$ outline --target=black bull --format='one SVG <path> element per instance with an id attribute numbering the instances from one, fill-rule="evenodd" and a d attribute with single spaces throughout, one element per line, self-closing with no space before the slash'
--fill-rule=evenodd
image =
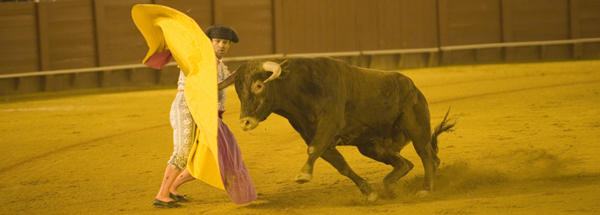
<path id="1" fill-rule="evenodd" d="M 393 170 L 384 178 L 385 194 L 393 197 L 393 187 L 399 179 L 408 173 L 413 167 L 412 163 L 400 155 L 400 151 L 411 141 L 424 166 L 425 174 L 422 190 L 417 193 L 421 196 L 428 195 L 432 192 L 433 178 L 440 161 L 437 155 L 437 137 L 440 133 L 450 130 L 454 124 L 448 122 L 447 117 L 431 132 L 429 111 L 426 99 L 409 78 L 399 73 L 374 70 L 352 66 L 342 61 L 329 58 L 295 58 L 264 60 L 254 60 L 242 63 L 233 75 L 220 84 L 220 89 L 234 82 L 241 103 L 240 126 L 245 130 L 253 129 L 273 112 L 288 119 L 293 128 L 299 133 L 308 146 L 308 159 L 295 179 L 299 183 L 309 182 L 312 178 L 313 166 L 317 158 L 321 157 L 332 165 L 342 174 L 353 180 L 369 201 L 376 201 L 377 194 L 366 180 L 357 175 L 348 165 L 343 157 L 336 149 L 336 145 L 352 145 L 357 147 L 361 154 L 373 159 L 393 166 Z"/>

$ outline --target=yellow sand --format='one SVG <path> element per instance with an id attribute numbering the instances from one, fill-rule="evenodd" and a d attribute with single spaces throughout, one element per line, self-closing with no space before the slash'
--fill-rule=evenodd
<path id="1" fill-rule="evenodd" d="M 403 156 L 415 164 L 415 168 L 398 182 L 397 199 L 382 199 L 371 205 L 365 205 L 360 192 L 354 183 L 321 159 L 316 161 L 313 181 L 299 185 L 292 180 L 306 160 L 306 145 L 285 119 L 272 114 L 254 130 L 245 132 L 238 126 L 240 104 L 233 87 L 229 88 L 224 121 L 236 136 L 259 196 L 252 204 L 241 206 L 232 203 L 226 193 L 221 190 L 197 181 L 182 186 L 179 190 L 193 200 L 177 210 L 159 210 L 151 206 L 164 173 L 164 167 L 172 151 L 172 132 L 169 122 L 169 110 L 176 92 L 175 82 L 166 89 L 110 90 L 88 90 L 54 93 L 42 93 L 0 97 L 0 191 L 4 197 L 0 201 L 0 214 L 254 214 L 258 215 L 303 214 L 600 214 L 600 155 L 600 61 L 565 62 L 443 67 L 401 71 L 412 78 L 428 99 L 433 123 L 438 123 L 451 104 L 451 114 L 461 116 L 454 132 L 441 135 L 439 141 L 441 165 L 434 183 L 434 193 L 430 198 L 418 199 L 414 195 L 421 185 L 423 176 L 422 165 L 411 144 L 402 151 Z M 370 181 L 377 191 L 383 189 L 382 179 L 392 168 L 364 157 L 353 147 L 338 147 L 355 172 Z"/>

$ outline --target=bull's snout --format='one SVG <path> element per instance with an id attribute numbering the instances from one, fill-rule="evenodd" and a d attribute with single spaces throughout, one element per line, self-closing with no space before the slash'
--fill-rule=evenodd
<path id="1" fill-rule="evenodd" d="M 259 123 L 259 122 L 256 118 L 248 117 L 244 117 L 239 120 L 239 124 L 244 131 L 251 130 L 255 128 L 256 128 Z"/>

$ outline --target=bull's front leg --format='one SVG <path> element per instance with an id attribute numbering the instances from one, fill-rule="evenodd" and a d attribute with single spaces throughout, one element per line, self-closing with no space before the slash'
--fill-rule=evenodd
<path id="1" fill-rule="evenodd" d="M 304 183 L 309 182 L 312 178 L 313 167 L 315 162 L 317 158 L 319 158 L 330 145 L 333 144 L 333 139 L 339 131 L 343 126 L 341 120 L 336 120 L 329 118 L 321 118 L 318 122 L 316 128 L 315 135 L 311 142 L 308 144 L 307 155 L 308 153 L 308 158 L 306 162 L 302 168 L 299 174 L 295 178 L 296 183 Z"/>

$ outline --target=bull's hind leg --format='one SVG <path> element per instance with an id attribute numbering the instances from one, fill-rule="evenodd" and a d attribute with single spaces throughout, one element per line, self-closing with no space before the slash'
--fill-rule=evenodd
<path id="1" fill-rule="evenodd" d="M 404 158 L 399 155 L 397 155 L 397 161 L 391 165 L 395 168 L 384 178 L 383 182 L 387 198 L 391 198 L 395 197 L 394 190 L 396 186 L 397 181 L 408 173 L 414 166 L 411 162 Z"/>
<path id="2" fill-rule="evenodd" d="M 327 148 L 321 156 L 325 160 L 328 162 L 342 174 L 346 176 L 352 180 L 358 187 L 369 202 L 373 202 L 377 200 L 377 194 L 372 188 L 370 184 L 364 179 L 356 174 L 350 167 L 347 163 L 344 158 L 334 146 Z"/>
<path id="3" fill-rule="evenodd" d="M 421 197 L 428 196 L 433 190 L 433 179 L 438 166 L 439 166 L 439 159 L 436 154 L 431 145 L 430 126 L 430 122 L 429 111 L 423 97 L 418 103 L 406 108 L 400 122 L 402 128 L 413 143 L 413 145 L 417 153 L 420 157 L 423 163 L 425 171 L 424 180 L 422 190 L 416 194 Z"/>
<path id="4" fill-rule="evenodd" d="M 360 152 L 364 155 L 368 157 L 386 164 L 392 165 L 394 169 L 387 175 L 385 177 L 383 181 L 384 185 L 384 192 L 382 197 L 389 198 L 395 197 L 394 190 L 396 186 L 397 181 L 408 173 L 414 166 L 411 162 L 401 156 L 399 153 L 401 147 L 397 145 L 395 146 L 391 146 L 391 143 L 386 144 L 384 143 L 379 143 L 382 141 L 373 141 L 372 140 L 373 144 L 365 144 L 357 146 Z M 390 141 L 390 139 L 386 139 L 385 141 Z"/>

